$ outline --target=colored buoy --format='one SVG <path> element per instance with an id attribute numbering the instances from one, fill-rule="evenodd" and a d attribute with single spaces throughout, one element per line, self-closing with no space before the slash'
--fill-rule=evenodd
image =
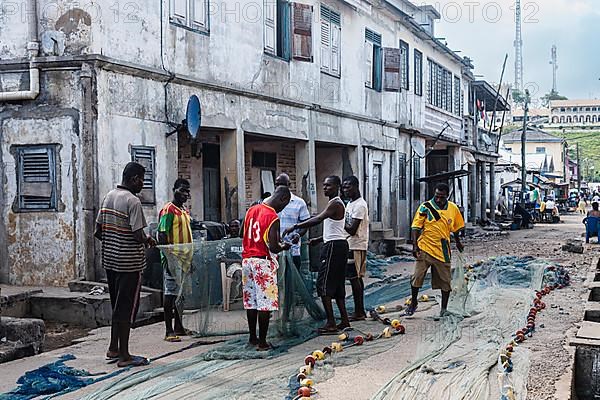
<path id="1" fill-rule="evenodd" d="M 374 338 L 373 334 L 369 333 L 368 332 L 365 336 L 365 340 L 368 341 L 373 341 L 374 339 Z"/>
<path id="2" fill-rule="evenodd" d="M 383 336 L 386 338 L 390 338 L 392 335 L 392 331 L 390 327 L 386 327 L 383 331 Z"/>
<path id="3" fill-rule="evenodd" d="M 314 356 L 313 355 L 309 355 L 305 357 L 304 361 L 306 365 L 311 365 L 309 366 L 314 367 L 316 361 Z"/>
<path id="4" fill-rule="evenodd" d="M 396 331 L 401 334 L 404 334 L 405 332 L 405 327 L 403 325 L 399 325 L 396 327 Z"/>
<path id="5" fill-rule="evenodd" d="M 390 324 L 393 328 L 397 328 L 397 327 L 402 324 L 401 323 L 399 320 L 396 319 L 392 320 Z"/>
<path id="6" fill-rule="evenodd" d="M 354 342 L 355 344 L 360 346 L 361 345 L 364 343 L 364 338 L 362 336 L 358 335 L 354 338 Z"/>
<path id="7" fill-rule="evenodd" d="M 323 352 L 319 350 L 314 350 L 312 354 L 315 359 L 318 360 L 324 360 L 325 356 L 324 352 Z"/>
<path id="8" fill-rule="evenodd" d="M 420 297 L 420 301 L 425 302 L 427 302 L 429 300 L 429 296 L 425 294 L 424 294 Z"/>
<path id="9" fill-rule="evenodd" d="M 301 385 L 306 387 L 308 388 L 313 386 L 314 385 L 314 381 L 312 379 L 306 378 L 307 379 L 303 379 L 300 383 Z"/>
<path id="10" fill-rule="evenodd" d="M 307 397 L 310 398 L 311 392 L 310 388 L 306 386 L 305 386 L 298 388 L 298 395 L 303 397 Z"/>
<path id="11" fill-rule="evenodd" d="M 381 305 L 375 308 L 375 311 L 378 313 L 385 313 L 386 309 L 385 306 Z"/>
<path id="12" fill-rule="evenodd" d="M 348 339 L 349 338 L 348 334 L 344 332 L 339 335 L 338 334 L 338 338 L 340 341 L 344 341 Z"/>

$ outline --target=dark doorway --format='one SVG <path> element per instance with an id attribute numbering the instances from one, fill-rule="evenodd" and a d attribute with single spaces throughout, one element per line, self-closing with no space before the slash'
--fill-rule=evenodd
<path id="1" fill-rule="evenodd" d="M 448 172 L 449 159 L 448 150 L 446 149 L 444 150 L 434 150 L 429 153 L 427 157 L 426 164 L 426 176 L 429 176 L 441 173 Z M 435 186 L 441 181 L 432 182 L 427 182 L 427 198 L 431 198 L 433 195 Z"/>
<path id="2" fill-rule="evenodd" d="M 373 167 L 374 171 L 373 176 L 373 185 L 376 190 L 376 198 L 375 205 L 376 207 L 374 215 L 375 219 L 374 222 L 382 222 L 382 164 L 374 164 Z"/>
<path id="3" fill-rule="evenodd" d="M 220 146 L 217 144 L 208 144 L 204 143 L 202 148 L 203 168 L 203 190 L 204 220 L 217 222 L 221 221 L 221 211 L 220 164 Z"/>

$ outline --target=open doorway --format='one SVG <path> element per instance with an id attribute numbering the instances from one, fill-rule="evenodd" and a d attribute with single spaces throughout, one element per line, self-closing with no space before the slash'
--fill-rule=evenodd
<path id="1" fill-rule="evenodd" d="M 211 144 L 205 143 L 202 148 L 203 176 L 203 204 L 204 220 L 219 222 L 221 219 L 221 204 L 220 171 L 220 146 L 217 144 Z"/>

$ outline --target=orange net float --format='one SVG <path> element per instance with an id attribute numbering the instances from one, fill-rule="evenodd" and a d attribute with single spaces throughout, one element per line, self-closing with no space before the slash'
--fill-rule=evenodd
<path id="1" fill-rule="evenodd" d="M 303 381 L 301 380 L 306 379 L 307 375 L 303 373 L 298 373 L 296 377 L 298 382 Z"/>
<path id="2" fill-rule="evenodd" d="M 326 345 L 323 349 L 323 353 L 326 353 L 324 354 L 330 355 L 332 352 L 333 351 L 331 347 L 327 346 Z"/>
<path id="3" fill-rule="evenodd" d="M 400 334 L 405 334 L 405 330 L 406 331 L 404 326 L 400 324 L 401 325 L 399 325 L 395 327 L 396 331 Z"/>
<path id="4" fill-rule="evenodd" d="M 309 398 L 310 398 L 311 394 L 311 390 L 309 387 L 305 386 L 298 388 L 298 395 L 302 397 Z"/>
<path id="5" fill-rule="evenodd" d="M 369 333 L 368 332 L 365 336 L 365 341 L 369 342 L 374 340 L 374 338 L 373 334 Z"/>

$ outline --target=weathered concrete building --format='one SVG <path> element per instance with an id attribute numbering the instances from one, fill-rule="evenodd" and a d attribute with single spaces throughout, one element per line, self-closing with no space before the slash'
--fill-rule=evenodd
<path id="1" fill-rule="evenodd" d="M 407 1 L 324 0 L 239 2 L 231 0 L 175 0 L 152 3 L 79 4 L 61 0 L 51 2 L 33 0 L 2 4 L 0 31 L 0 160 L 3 188 L 0 194 L 0 281 L 15 284 L 64 284 L 74 278 L 98 279 L 97 245 L 92 236 L 95 216 L 103 196 L 120 181 L 122 168 L 131 159 L 145 164 L 148 170 L 142 198 L 148 221 L 155 220 L 162 204 L 170 199 L 172 182 L 180 175 L 192 181 L 191 212 L 196 219 L 223 221 L 244 215 L 246 207 L 272 186 L 275 173 L 286 172 L 292 177 L 292 189 L 306 199 L 313 213 L 326 204 L 319 188 L 325 175 L 357 175 L 370 208 L 373 230 L 405 237 L 415 204 L 428 195 L 426 185 L 419 183 L 420 177 L 459 170 L 466 164 L 463 150 L 477 144 L 478 134 L 475 130 L 471 65 L 434 37 L 434 22 L 440 16 L 431 6 L 418 7 Z M 195 93 L 202 103 L 202 130 L 195 141 L 181 131 L 171 135 L 184 118 L 188 98 Z M 469 214 L 477 215 L 467 198 L 470 181 L 463 176 L 456 196 Z M 419 156 L 412 150 L 420 144 L 428 150 Z"/>

